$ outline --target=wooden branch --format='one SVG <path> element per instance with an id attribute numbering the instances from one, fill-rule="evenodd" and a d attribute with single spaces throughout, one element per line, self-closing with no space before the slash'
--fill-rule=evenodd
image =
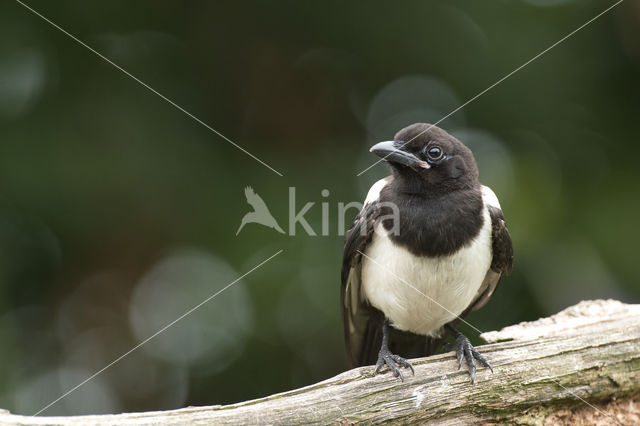
<path id="1" fill-rule="evenodd" d="M 255 400 L 224 406 L 192 407 L 177 410 L 109 415 L 61 417 L 29 417 L 0 412 L 0 424 L 101 425 L 124 423 L 129 425 L 156 424 L 246 424 L 373 423 L 386 421 L 449 424 L 495 422 L 542 424 L 546 421 L 559 422 L 582 410 L 605 424 L 632 422 L 639 403 L 640 387 L 640 305 L 628 305 L 612 300 L 582 302 L 551 317 L 507 327 L 501 331 L 484 333 L 482 337 L 491 344 L 478 348 L 494 365 L 494 373 L 482 368 L 478 370 L 476 385 L 471 385 L 466 369 L 458 370 L 453 352 L 414 360 L 415 376 L 407 376 L 404 383 L 388 374 L 374 376 L 372 366 L 351 370 L 317 384 Z M 629 398 L 628 410 L 623 413 L 611 411 L 602 401 L 610 401 L 616 398 Z"/>

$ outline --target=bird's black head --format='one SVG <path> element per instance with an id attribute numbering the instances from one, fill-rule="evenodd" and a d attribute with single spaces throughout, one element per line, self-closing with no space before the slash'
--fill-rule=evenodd
<path id="1" fill-rule="evenodd" d="M 443 193 L 459 189 L 474 188 L 478 186 L 478 170 L 472 152 L 460 141 L 443 130 L 433 125 L 425 123 L 416 123 L 401 130 L 396 134 L 393 141 L 382 142 L 373 146 L 370 151 L 388 161 L 391 166 L 393 174 L 406 191 L 421 193 Z"/>

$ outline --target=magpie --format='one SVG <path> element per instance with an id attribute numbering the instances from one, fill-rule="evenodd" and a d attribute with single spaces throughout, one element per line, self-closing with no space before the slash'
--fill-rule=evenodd
<path id="1" fill-rule="evenodd" d="M 428 123 L 416 123 L 398 131 L 393 140 L 376 144 L 369 150 L 389 163 L 392 174 L 371 186 L 362 208 L 346 235 L 341 276 L 341 305 L 347 350 L 352 366 L 375 365 L 376 375 L 386 365 L 395 377 L 403 378 L 400 368 L 414 369 L 408 359 L 433 354 L 444 342 L 446 332 L 452 333 L 455 338 L 453 345 L 460 368 L 464 359 L 474 384 L 476 367 L 474 360 L 493 371 L 490 364 L 454 326 L 467 313 L 485 305 L 492 295 L 502 275 L 511 273 L 513 258 L 512 243 L 498 199 L 492 190 L 479 182 L 477 165 L 470 149 L 446 131 Z"/>

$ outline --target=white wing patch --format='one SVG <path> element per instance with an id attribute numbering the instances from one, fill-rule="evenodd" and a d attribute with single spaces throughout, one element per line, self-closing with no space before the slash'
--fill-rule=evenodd
<path id="1" fill-rule="evenodd" d="M 379 199 L 381 190 L 384 188 L 389 181 L 389 177 L 386 177 L 377 181 L 370 189 L 365 199 L 364 204 L 365 205 L 375 202 Z"/>
<path id="2" fill-rule="evenodd" d="M 501 207 L 498 199 L 494 192 L 487 186 L 482 185 L 482 195 L 484 203 L 487 205 L 501 209 Z"/>

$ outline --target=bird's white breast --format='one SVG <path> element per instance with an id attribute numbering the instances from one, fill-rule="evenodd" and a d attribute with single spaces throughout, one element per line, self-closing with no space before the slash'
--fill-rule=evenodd
<path id="1" fill-rule="evenodd" d="M 486 206 L 483 211 L 484 223 L 476 238 L 452 255 L 432 258 L 423 256 L 415 256 L 403 247 L 393 243 L 380 223 L 376 227 L 372 240 L 365 252 L 362 262 L 362 277 L 363 296 L 375 307 L 382 311 L 397 329 L 425 335 L 435 335 L 442 326 L 451 321 L 465 310 L 477 295 L 480 287 L 490 266 L 492 257 L 491 238 L 491 220 Z"/>

